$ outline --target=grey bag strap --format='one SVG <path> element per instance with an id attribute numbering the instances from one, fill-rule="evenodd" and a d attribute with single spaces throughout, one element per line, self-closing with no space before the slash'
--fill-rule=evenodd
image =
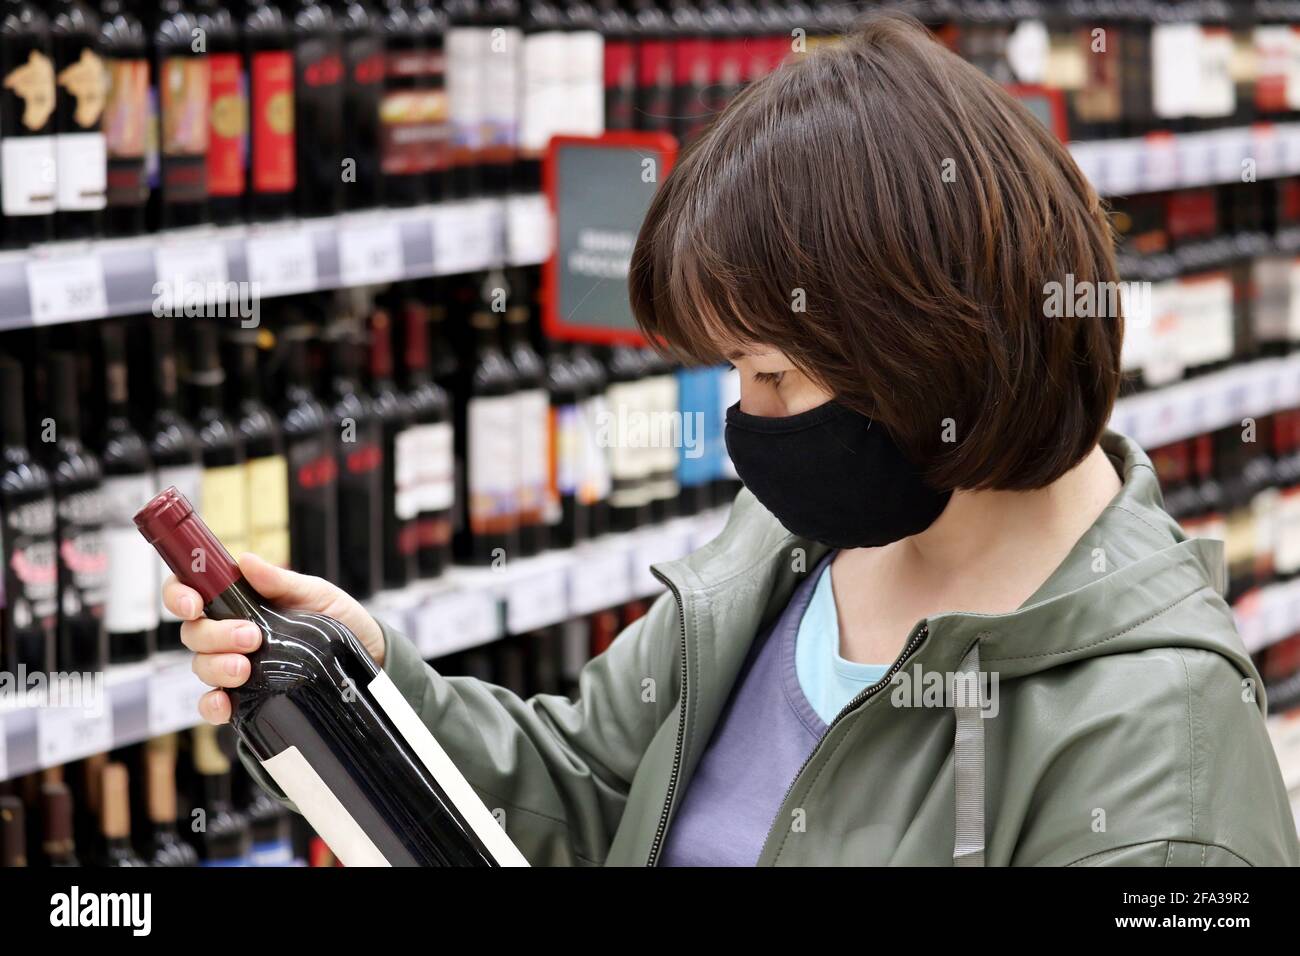
<path id="1" fill-rule="evenodd" d="M 955 761 L 955 840 L 953 859 L 955 866 L 983 866 L 985 851 L 985 773 L 984 732 L 979 689 L 979 641 L 975 642 L 961 663 L 958 674 L 954 680 L 956 725 L 954 749 Z"/>

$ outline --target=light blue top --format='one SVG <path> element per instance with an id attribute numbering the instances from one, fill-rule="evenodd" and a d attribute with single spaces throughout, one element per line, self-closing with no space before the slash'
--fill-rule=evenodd
<path id="1" fill-rule="evenodd" d="M 825 562 L 809 604 L 799 624 L 796 640 L 796 669 L 799 686 L 811 706 L 824 723 L 830 724 L 841 710 L 859 693 L 884 677 L 889 665 L 867 665 L 846 660 L 839 654 L 839 626 L 832 585 L 830 562 Z"/>

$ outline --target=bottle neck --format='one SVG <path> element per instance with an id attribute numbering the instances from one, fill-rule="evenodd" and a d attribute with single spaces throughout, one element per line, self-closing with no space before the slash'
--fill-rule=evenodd
<path id="1" fill-rule="evenodd" d="M 0 399 L 3 403 L 3 408 L 0 412 L 0 426 L 3 430 L 0 440 L 7 447 L 26 447 L 26 430 L 24 413 L 23 388 L 21 369 L 17 364 L 6 361 L 0 368 Z"/>
<path id="2" fill-rule="evenodd" d="M 134 521 L 143 535 L 155 548 L 180 581 L 198 592 L 206 606 L 233 585 L 243 580 L 237 564 L 183 494 L 174 488 L 168 488 L 152 499 L 135 516 Z"/>

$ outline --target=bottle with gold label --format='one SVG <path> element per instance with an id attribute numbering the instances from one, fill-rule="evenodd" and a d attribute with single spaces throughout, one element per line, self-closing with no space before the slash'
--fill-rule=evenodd
<path id="1" fill-rule="evenodd" d="M 27 0 L 6 0 L 0 13 L 0 167 L 5 171 L 0 179 L 0 208 L 3 212 L 3 236 L 6 247 L 20 248 L 52 238 L 55 207 L 55 152 L 54 137 L 55 85 L 49 22 L 42 7 Z"/>
<path id="2" fill-rule="evenodd" d="M 237 555 L 249 549 L 248 502 L 248 483 L 244 445 L 239 432 L 227 416 L 222 402 L 226 376 L 220 361 L 218 329 L 212 319 L 195 320 L 191 333 L 187 380 L 191 417 L 200 448 L 203 468 L 200 491 L 209 525 L 230 553 Z"/>
<path id="3" fill-rule="evenodd" d="M 220 224 L 234 223 L 242 218 L 246 180 L 246 152 L 248 117 L 244 60 L 237 26 L 230 10 L 212 0 L 197 0 L 194 7 L 199 26 L 206 36 L 209 83 L 209 131 L 207 155 L 207 173 L 210 211 L 213 222 Z"/>
<path id="4" fill-rule="evenodd" d="M 51 29 L 56 88 L 55 114 L 56 192 L 55 233 L 60 238 L 80 238 L 98 235 L 103 231 L 103 211 L 106 205 L 106 144 L 102 123 L 106 99 L 106 80 L 103 62 L 98 51 L 100 20 L 94 8 L 80 0 L 57 0 L 52 9 Z"/>
<path id="5" fill-rule="evenodd" d="M 234 370 L 234 387 L 227 390 L 228 412 L 243 443 L 246 461 L 249 549 L 272 563 L 286 567 L 290 564 L 288 475 L 282 435 L 277 418 L 263 401 L 258 366 L 259 336 L 271 334 L 264 329 L 234 329 L 228 333 L 226 345 L 230 357 L 225 366 Z"/>
<path id="6" fill-rule="evenodd" d="M 242 46 L 247 66 L 249 93 L 249 179 L 247 195 L 247 217 L 251 222 L 286 218 L 292 211 L 297 172 L 295 141 L 294 63 L 285 16 L 279 5 L 269 0 L 251 0 L 245 7 L 241 26 Z"/>

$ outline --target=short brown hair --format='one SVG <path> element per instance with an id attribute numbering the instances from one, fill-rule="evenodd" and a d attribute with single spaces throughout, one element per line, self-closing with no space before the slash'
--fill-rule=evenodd
<path id="1" fill-rule="evenodd" d="M 734 348 L 760 343 L 783 350 L 795 365 L 846 404 L 880 421 L 935 488 L 1033 489 L 1050 484 L 1082 459 L 1098 442 L 1119 386 L 1123 317 L 1045 317 L 1048 284 L 1116 282 L 1112 231 L 1097 196 L 1058 139 L 999 85 L 943 47 L 911 17 L 872 15 L 850 38 L 812 52 L 752 84 L 727 107 L 661 185 L 650 207 L 632 257 L 629 293 L 638 324 L 663 352 L 692 362 L 717 362 Z"/>

